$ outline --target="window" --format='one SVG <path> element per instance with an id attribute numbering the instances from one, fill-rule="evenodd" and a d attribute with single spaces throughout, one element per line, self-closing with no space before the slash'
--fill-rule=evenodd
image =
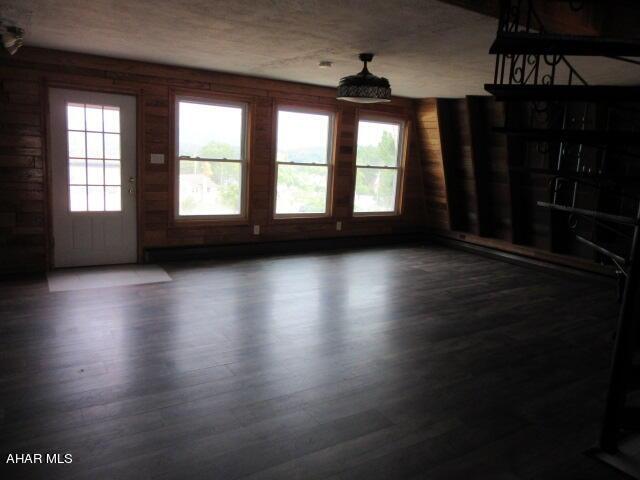
<path id="1" fill-rule="evenodd" d="M 328 190 L 330 173 L 333 115 L 324 113 L 310 113 L 295 111 L 279 110 L 277 124 L 276 185 L 276 197 L 275 212 L 276 216 L 298 216 L 323 215 L 328 213 Z"/>
<path id="2" fill-rule="evenodd" d="M 370 120 L 362 120 L 358 123 L 356 166 L 356 183 L 354 199 L 354 213 L 358 214 L 393 213 L 397 212 L 397 201 L 399 185 L 401 162 L 402 123 L 386 122 Z"/>
<path id="3" fill-rule="evenodd" d="M 69 208 L 71 212 L 100 212 L 121 210 L 120 126 L 120 113 L 118 107 L 68 103 L 66 112 L 67 116 Z"/>
<path id="4" fill-rule="evenodd" d="M 178 160 L 177 164 L 178 190 L 177 208 L 179 217 L 226 217 L 241 216 L 244 212 L 244 198 L 246 163 L 246 104 L 208 103 L 185 100 L 178 100 Z"/>

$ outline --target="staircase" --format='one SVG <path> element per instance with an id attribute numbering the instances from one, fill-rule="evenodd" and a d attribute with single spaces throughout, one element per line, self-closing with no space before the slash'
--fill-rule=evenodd
<path id="1" fill-rule="evenodd" d="M 640 65 L 640 40 L 559 34 L 547 31 L 536 12 L 536 0 L 502 0 L 497 36 L 490 50 L 496 59 L 494 81 L 484 87 L 498 100 L 505 102 L 505 126 L 495 130 L 508 136 L 508 144 L 518 157 L 509 167 L 518 174 L 547 179 L 549 187 L 548 198 L 539 200 L 536 205 L 549 211 L 552 249 L 563 253 L 570 231 L 575 242 L 592 251 L 594 260 L 613 266 L 618 276 L 620 307 L 609 385 L 601 433 L 597 446 L 587 453 L 640 480 L 640 453 L 629 451 L 629 445 L 638 445 L 640 429 L 640 406 L 633 407 L 634 392 L 640 393 L 640 366 L 633 361 L 640 351 L 640 226 L 640 109 L 632 103 L 640 101 L 640 86 L 618 86 L 590 85 L 566 57 L 573 56 L 605 57 L 627 62 L 632 69 Z M 580 10 L 582 2 L 566 0 L 567 9 Z"/>

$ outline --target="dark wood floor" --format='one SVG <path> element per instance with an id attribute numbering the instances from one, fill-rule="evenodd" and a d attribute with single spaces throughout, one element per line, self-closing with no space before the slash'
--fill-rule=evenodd
<path id="1" fill-rule="evenodd" d="M 49 294 L 44 280 L 3 283 L 0 304 L 0 374 L 2 463 L 8 453 L 60 452 L 73 454 L 72 465 L 11 466 L 8 478 L 70 478 L 346 479 L 618 479 L 619 474 L 581 454 L 596 438 L 606 380 L 615 305 L 614 291 L 590 280 L 563 277 L 441 247 L 377 248 L 363 251 L 165 265 L 174 281 L 170 283 Z"/>

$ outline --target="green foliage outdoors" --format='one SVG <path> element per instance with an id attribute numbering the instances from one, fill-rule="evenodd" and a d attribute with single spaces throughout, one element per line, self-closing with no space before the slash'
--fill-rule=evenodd
<path id="1" fill-rule="evenodd" d="M 327 175 L 327 169 L 322 167 L 314 166 L 303 166 L 279 165 L 278 170 L 278 202 L 277 209 L 278 213 L 321 213 L 325 211 L 326 205 Z M 288 202 L 282 200 L 286 198 Z"/>
<path id="2" fill-rule="evenodd" d="M 182 174 L 201 174 L 206 176 L 216 185 L 217 189 L 218 202 L 222 210 L 227 211 L 236 211 L 239 203 L 241 183 L 239 172 L 241 168 L 238 163 L 218 162 L 208 162 L 183 162 L 180 170 Z M 239 154 L 236 148 L 228 144 L 212 141 L 197 152 L 196 156 L 201 158 L 224 159 L 238 159 Z M 197 201 L 192 197 L 187 197 L 181 200 L 181 207 L 186 211 L 190 211 L 196 207 L 195 202 Z"/>
<path id="3" fill-rule="evenodd" d="M 327 191 L 326 168 L 310 166 L 295 166 L 281 165 L 278 170 L 278 182 L 279 198 L 286 196 L 290 205 L 278 205 L 278 211 L 307 213 L 324 211 Z M 241 185 L 239 175 L 239 164 L 222 162 L 182 162 L 181 174 L 201 174 L 206 176 L 216 185 L 219 205 L 222 209 L 232 211 L 237 209 Z M 394 172 L 375 169 L 358 169 L 356 192 L 358 196 L 371 196 L 377 205 L 384 207 L 393 201 L 396 185 Z M 383 132 L 380 142 L 376 145 L 359 146 L 357 153 L 357 164 L 372 166 L 397 166 L 397 147 L 393 136 L 388 132 Z M 325 149 L 321 147 L 292 150 L 280 154 L 278 160 L 288 162 L 293 161 L 303 163 L 325 163 Z M 197 155 L 202 158 L 236 159 L 240 156 L 236 148 L 228 144 L 213 141 L 201 148 Z M 180 202 L 186 212 L 196 207 L 194 198 L 187 197 Z"/>
<path id="4" fill-rule="evenodd" d="M 388 132 L 384 131 L 382 136 L 378 145 L 370 145 L 358 146 L 357 153 L 357 164 L 360 165 L 393 167 L 397 165 L 397 148 L 396 143 L 392 135 Z"/>
<path id="5" fill-rule="evenodd" d="M 367 196 L 372 197 L 379 210 L 388 210 L 393 208 L 393 202 L 396 186 L 396 177 L 395 172 L 387 170 L 371 169 L 358 169 L 356 185 L 356 192 L 357 196 Z M 396 143 L 393 137 L 390 133 L 385 131 L 382 136 L 378 145 L 373 145 L 359 146 L 357 152 L 357 165 L 368 166 L 378 166 L 393 167 L 397 166 L 397 148 Z"/>

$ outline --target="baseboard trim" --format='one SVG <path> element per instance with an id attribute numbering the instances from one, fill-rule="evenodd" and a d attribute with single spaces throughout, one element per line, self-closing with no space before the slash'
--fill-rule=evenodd
<path id="1" fill-rule="evenodd" d="M 297 240 L 270 241 L 262 242 L 217 245 L 150 248 L 145 249 L 143 258 L 145 263 L 187 260 L 251 257 L 329 251 L 409 244 L 422 244 L 424 240 L 421 232 L 404 234 L 384 235 L 351 236 Z"/>
<path id="2" fill-rule="evenodd" d="M 426 242 L 443 245 L 515 264 L 522 265 L 558 274 L 604 281 L 609 283 L 615 280 L 614 270 L 595 264 L 588 268 L 580 268 L 582 265 L 560 264 L 550 259 L 503 250 L 492 245 L 485 245 L 463 239 L 454 238 L 455 231 L 445 235 L 436 232 L 414 233 L 383 235 L 352 236 L 295 240 L 288 240 L 216 245 L 146 248 L 143 255 L 144 263 L 168 262 L 175 261 L 267 256 L 356 249 L 409 244 L 422 245 Z"/>
<path id="3" fill-rule="evenodd" d="M 542 259 L 503 250 L 494 247 L 482 245 L 472 242 L 453 238 L 429 232 L 426 236 L 426 241 L 470 252 L 506 262 L 529 267 L 564 276 L 569 276 L 581 278 L 586 278 L 610 284 L 615 282 L 615 272 L 605 267 L 589 269 L 581 268 L 578 266 L 559 264 L 547 259 Z"/>

